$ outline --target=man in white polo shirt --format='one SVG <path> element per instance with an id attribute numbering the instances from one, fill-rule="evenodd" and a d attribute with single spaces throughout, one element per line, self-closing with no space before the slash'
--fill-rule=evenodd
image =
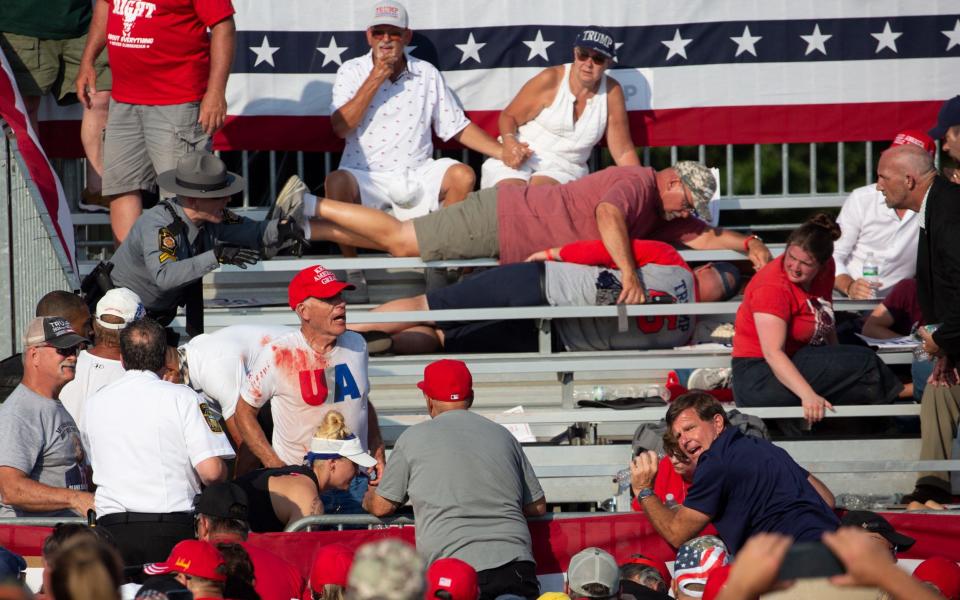
<path id="1" fill-rule="evenodd" d="M 159 376 L 165 367 L 166 332 L 155 320 L 144 318 L 127 326 L 120 334 L 121 359 L 126 370 L 122 377 L 88 398 L 84 407 L 85 432 L 96 485 L 95 504 L 99 525 L 110 531 L 116 541 L 127 566 L 162 561 L 177 542 L 194 536 L 193 501 L 202 486 L 226 480 L 227 468 L 224 458 L 232 458 L 234 454 L 226 435 L 199 396 L 186 386 L 163 381 Z"/>
<path id="2" fill-rule="evenodd" d="M 300 328 L 273 340 L 249 367 L 249 374 L 242 386 L 235 414 L 244 442 L 268 469 L 301 464 L 310 447 L 310 440 L 329 410 L 334 409 L 343 414 L 348 429 L 356 434 L 365 449 L 377 459 L 378 465 L 371 483 L 377 483 L 385 461 L 384 447 L 374 407 L 368 401 L 369 383 L 367 372 L 368 357 L 366 343 L 360 335 L 346 330 L 346 305 L 341 292 L 354 287 L 350 284 L 338 281 L 335 275 L 320 264 L 302 270 L 293 279 L 288 288 L 289 305 L 297 314 L 301 323 Z M 367 486 L 367 478 L 357 475 L 348 494 L 324 493 L 325 512 L 361 512 L 360 503 Z M 274 425 L 271 445 L 257 421 L 257 413 L 269 399 Z"/>
<path id="3" fill-rule="evenodd" d="M 511 167 L 518 167 L 530 154 L 525 145 L 518 145 L 516 154 L 504 156 L 502 145 L 469 120 L 440 73 L 434 66 L 405 52 L 414 32 L 408 28 L 407 10 L 395 0 L 382 0 L 374 5 L 365 34 L 372 52 L 346 62 L 339 68 L 332 91 L 331 120 L 334 133 L 347 142 L 338 168 L 326 177 L 324 188 L 327 197 L 393 212 L 399 220 L 407 220 L 463 200 L 474 188 L 475 174 L 471 167 L 450 158 L 433 159 L 432 133 L 444 141 L 452 139 L 475 151 L 500 160 Z M 365 284 L 361 271 L 348 271 L 348 281 L 362 287 L 349 300 L 363 302 Z M 285 189 L 292 193 L 304 187 L 299 178 L 291 178 Z M 356 256 L 354 248 L 343 248 L 344 256 Z"/>
<path id="4" fill-rule="evenodd" d="M 83 406 L 87 398 L 108 384 L 120 378 L 124 372 L 120 354 L 119 333 L 129 324 L 144 317 L 145 310 L 137 294 L 126 288 L 115 288 L 108 291 L 97 303 L 95 319 L 93 325 L 95 345 L 78 354 L 74 379 L 67 383 L 61 391 L 59 397 L 60 401 L 76 422 L 79 429 L 84 431 L 84 425 L 82 420 Z"/>

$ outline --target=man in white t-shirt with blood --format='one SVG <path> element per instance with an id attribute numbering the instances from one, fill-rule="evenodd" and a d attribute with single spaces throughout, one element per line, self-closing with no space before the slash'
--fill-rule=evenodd
<path id="1" fill-rule="evenodd" d="M 365 342 L 361 335 L 346 330 L 346 304 L 341 293 L 354 287 L 350 284 L 339 281 L 333 273 L 319 264 L 303 270 L 294 277 L 288 288 L 289 305 L 297 314 L 301 323 L 300 328 L 273 340 L 249 367 L 249 374 L 241 387 L 235 417 L 245 443 L 267 468 L 301 464 L 310 444 L 310 440 L 328 410 L 335 409 L 344 415 L 347 427 L 360 439 L 364 449 L 377 459 L 378 465 L 369 483 L 377 484 L 385 461 L 384 446 L 373 405 L 368 402 L 369 382 L 367 372 L 368 356 Z M 349 497 L 333 495 L 325 499 L 325 512 L 359 512 L 367 481 L 365 477 L 357 476 L 349 491 Z M 259 409 L 270 399 L 274 426 L 271 446 L 256 420 Z"/>
<path id="2" fill-rule="evenodd" d="M 145 309 L 138 295 L 127 288 L 115 288 L 108 291 L 97 303 L 95 319 L 93 323 L 95 345 L 80 352 L 77 358 L 75 378 L 64 386 L 60 393 L 59 398 L 64 407 L 74 419 L 81 432 L 85 430 L 82 417 L 84 404 L 87 399 L 102 388 L 122 377 L 125 371 L 121 361 L 119 336 L 121 331 L 131 323 L 145 317 Z"/>

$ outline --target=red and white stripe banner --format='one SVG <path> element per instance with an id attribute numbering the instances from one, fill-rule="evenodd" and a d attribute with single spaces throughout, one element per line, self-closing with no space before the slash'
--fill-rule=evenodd
<path id="1" fill-rule="evenodd" d="M 668 562 L 673 561 L 675 553 L 653 529 L 643 514 L 625 513 L 599 517 L 560 519 L 531 523 L 530 528 L 538 575 L 548 589 L 556 589 L 557 577 L 566 571 L 571 557 L 584 548 L 594 546 L 608 551 L 622 564 L 632 553 L 639 553 Z M 376 530 L 257 534 L 251 536 L 251 542 L 270 550 L 294 564 L 307 577 L 316 551 L 321 545 L 336 542 L 352 547 L 387 537 L 398 537 L 414 544 L 414 528 L 407 527 Z M 901 554 L 899 558 L 918 560 L 938 555 L 960 563 L 960 515 L 882 513 L 898 532 L 915 538 L 917 542 L 908 552 Z M 27 556 L 39 556 L 43 540 L 49 534 L 50 528 L 10 526 L 1 526 L 0 531 L 0 545 Z"/>
<path id="2" fill-rule="evenodd" d="M 496 134 L 496 116 L 526 81 L 545 67 L 571 61 L 575 34 L 591 23 L 609 28 L 617 41 L 617 61 L 611 73 L 624 85 L 635 143 L 646 145 L 857 141 L 890 139 L 902 128 L 931 128 L 941 101 L 958 93 L 954 75 L 960 70 L 960 20 L 954 0 L 910 0 L 767 2 L 755 0 L 702 0 L 639 3 L 634 0 L 559 3 L 553 0 L 471 2 L 467 0 L 406 0 L 414 38 L 410 54 L 438 65 L 472 119 Z M 215 139 L 220 149 L 337 150 L 341 144 L 329 127 L 331 87 L 340 64 L 369 50 L 364 34 L 372 2 L 349 2 L 327 11 L 312 0 L 286 0 L 280 4 L 258 0 L 234 0 L 238 30 L 236 54 L 228 87 L 229 122 Z M 57 155 L 67 149 L 50 136 Z"/>
<path id="3" fill-rule="evenodd" d="M 0 117 L 8 123 L 16 137 L 17 145 L 28 172 L 24 175 L 35 183 L 51 219 L 55 234 L 74 272 L 78 272 L 75 253 L 73 224 L 70 211 L 60 180 L 53 169 L 27 116 L 25 106 L 17 88 L 9 62 L 0 49 Z M 79 127 L 77 127 L 77 143 L 79 146 Z"/>

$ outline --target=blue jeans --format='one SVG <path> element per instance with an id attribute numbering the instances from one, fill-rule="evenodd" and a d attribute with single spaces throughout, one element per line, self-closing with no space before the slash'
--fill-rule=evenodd
<path id="1" fill-rule="evenodd" d="M 367 490 L 369 481 L 367 477 L 359 474 L 357 474 L 351 482 L 348 490 L 333 490 L 325 492 L 321 495 L 325 514 L 366 514 L 362 507 L 362 500 Z"/>
<path id="2" fill-rule="evenodd" d="M 931 374 L 935 361 L 919 361 L 914 359 L 911 365 L 911 373 L 914 385 L 913 392 L 913 397 L 916 402 L 921 402 L 927 379 Z"/>

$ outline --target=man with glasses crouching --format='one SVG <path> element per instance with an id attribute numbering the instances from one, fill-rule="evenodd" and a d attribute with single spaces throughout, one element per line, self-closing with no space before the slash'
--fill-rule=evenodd
<path id="1" fill-rule="evenodd" d="M 510 155 L 505 154 L 501 145 L 468 119 L 438 70 L 431 64 L 404 52 L 414 33 L 408 27 L 407 10 L 394 0 L 384 0 L 374 4 L 366 34 L 371 53 L 344 62 L 338 71 L 332 93 L 331 120 L 334 133 L 345 140 L 346 146 L 338 169 L 327 176 L 324 186 L 328 197 L 390 211 L 400 220 L 407 220 L 463 200 L 474 188 L 475 175 L 471 167 L 450 158 L 433 159 L 432 132 L 445 141 L 452 139 L 477 152 L 500 159 L 512 167 L 519 166 L 528 155 L 524 149 L 514 146 Z M 364 301 L 366 286 L 360 271 L 348 271 L 348 281 L 358 288 L 346 296 L 348 302 Z M 304 186 L 298 177 L 287 184 L 291 193 Z M 344 256 L 356 256 L 354 248 L 343 248 Z"/>
<path id="2" fill-rule="evenodd" d="M 44 316 L 32 320 L 26 328 L 23 353 L 24 373 L 21 382 L 0 406 L 0 517 L 83 516 L 95 505 L 93 495 L 88 491 L 90 483 L 89 466 L 76 424 L 57 398 L 62 387 L 74 378 L 78 351 L 90 341 L 79 335 L 65 318 Z"/>
<path id="3" fill-rule="evenodd" d="M 614 162 L 620 166 L 640 165 L 636 149 L 631 137 L 623 89 L 620 83 L 606 73 L 614 61 L 616 44 L 611 32 L 591 25 L 578 34 L 573 49 L 573 62 L 546 68 L 526 83 L 499 116 L 498 124 L 504 149 L 508 155 L 528 145 L 532 155 L 520 166 L 514 168 L 495 158 L 486 159 L 481 174 L 481 188 L 487 188 L 503 184 L 521 185 L 564 184 L 589 174 L 587 162 L 595 145 L 605 136 Z"/>

